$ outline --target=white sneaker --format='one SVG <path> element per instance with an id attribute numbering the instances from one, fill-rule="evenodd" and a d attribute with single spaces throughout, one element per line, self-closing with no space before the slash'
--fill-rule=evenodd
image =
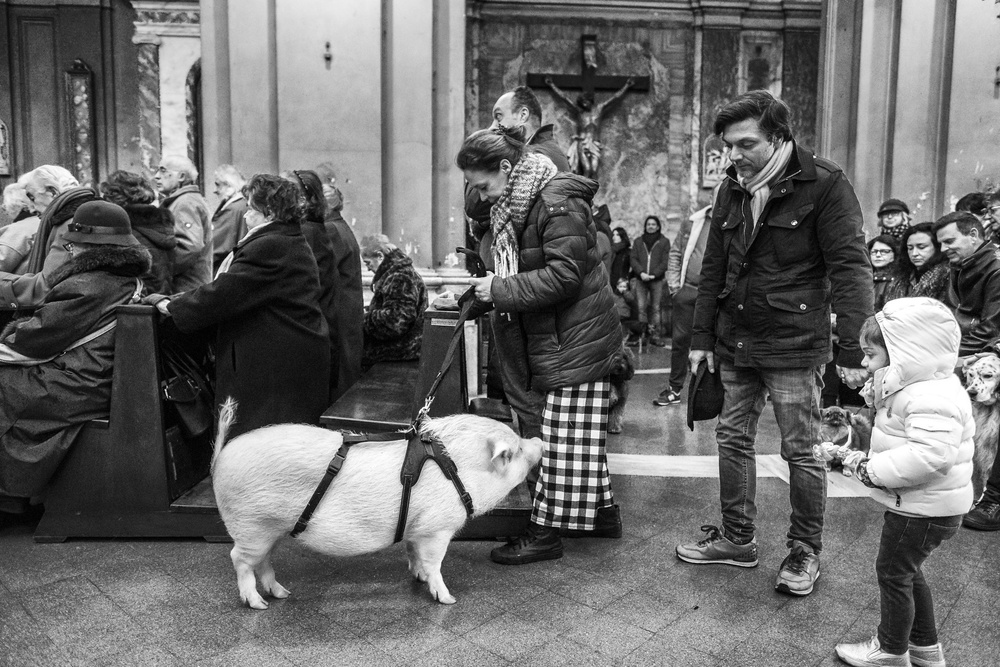
<path id="1" fill-rule="evenodd" d="M 900 655 L 890 654 L 882 650 L 877 637 L 874 636 L 869 640 L 854 644 L 838 644 L 835 649 L 839 658 L 846 663 L 855 667 L 911 667 L 909 652 Z"/>
<path id="2" fill-rule="evenodd" d="M 942 645 L 939 643 L 925 647 L 917 646 L 911 643 L 909 646 L 909 652 L 912 665 L 916 667 L 946 667 L 946 663 L 943 651 Z"/>

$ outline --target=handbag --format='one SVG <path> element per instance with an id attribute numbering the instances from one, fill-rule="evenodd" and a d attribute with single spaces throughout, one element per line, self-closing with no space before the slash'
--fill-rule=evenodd
<path id="1" fill-rule="evenodd" d="M 206 373 L 199 363 L 184 349 L 174 341 L 164 340 L 161 345 L 161 356 L 164 372 L 162 387 L 163 398 L 172 406 L 182 433 L 188 439 L 196 438 L 210 431 L 214 423 L 214 393 Z"/>

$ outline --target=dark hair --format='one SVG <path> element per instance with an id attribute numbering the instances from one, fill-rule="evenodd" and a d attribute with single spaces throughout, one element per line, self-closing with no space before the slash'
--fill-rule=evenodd
<path id="1" fill-rule="evenodd" d="M 117 170 L 109 175 L 106 181 L 100 183 L 99 188 L 104 199 L 119 206 L 124 207 L 128 205 L 149 204 L 155 200 L 155 194 L 151 183 L 143 176 L 137 173 L 121 170 Z"/>
<path id="2" fill-rule="evenodd" d="M 755 119 L 768 139 L 772 141 L 777 138 L 787 141 L 793 139 L 790 124 L 791 112 L 787 104 L 776 98 L 767 90 L 753 90 L 745 93 L 724 106 L 717 115 L 713 130 L 715 134 L 722 135 L 728 126 L 749 119 Z"/>
<path id="3" fill-rule="evenodd" d="M 975 216 L 968 212 L 960 211 L 947 214 L 938 219 L 933 225 L 933 231 L 935 238 L 938 231 L 954 223 L 956 225 L 959 232 L 966 236 L 970 235 L 973 229 L 977 230 L 980 238 L 984 238 L 984 229 L 982 223 Z"/>
<path id="4" fill-rule="evenodd" d="M 898 274 L 908 280 L 913 274 L 926 272 L 931 267 L 945 260 L 933 229 L 933 224 L 929 222 L 924 222 L 912 226 L 906 229 L 899 239 L 899 252 L 897 252 L 896 267 Z M 918 233 L 926 234 L 930 237 L 935 250 L 935 255 L 919 269 L 913 265 L 907 251 L 906 244 L 909 238 Z"/>
<path id="5" fill-rule="evenodd" d="M 287 179 L 269 174 L 255 174 L 244 187 L 242 192 L 250 207 L 260 212 L 266 217 L 281 222 L 298 221 L 300 212 L 298 187 Z"/>
<path id="6" fill-rule="evenodd" d="M 289 172 L 283 172 L 282 176 L 288 174 L 288 178 L 298 186 L 300 197 L 301 212 L 304 219 L 317 222 L 322 222 L 326 216 L 327 208 L 327 203 L 323 193 L 322 184 L 317 173 L 311 170 L 293 170 Z"/>
<path id="7" fill-rule="evenodd" d="M 612 233 L 613 234 L 617 232 L 626 246 L 630 246 L 630 240 L 627 231 L 621 226 L 613 228 Z"/>
<path id="8" fill-rule="evenodd" d="M 531 89 L 526 86 L 519 86 L 513 90 L 513 94 L 511 100 L 511 111 L 516 111 L 524 106 L 529 112 L 529 116 L 536 118 L 540 125 L 542 118 L 542 108 L 537 98 Z"/>
<path id="9" fill-rule="evenodd" d="M 859 343 L 863 345 L 867 344 L 880 347 L 886 351 L 888 356 L 888 349 L 885 342 L 884 335 L 877 321 L 876 317 L 873 315 L 867 318 L 863 323 L 860 329 L 859 336 Z"/>
<path id="10" fill-rule="evenodd" d="M 499 171 L 501 162 L 506 159 L 513 165 L 519 161 L 526 150 L 523 127 L 508 129 L 501 127 L 476 131 L 466 139 L 456 157 L 456 163 L 459 169 L 492 172 Z"/>
<path id="11" fill-rule="evenodd" d="M 647 222 L 651 220 L 655 221 L 658 227 L 658 231 L 662 232 L 662 224 L 659 218 L 655 215 L 649 215 L 644 219 L 643 226 L 643 232 L 645 232 L 645 226 Z"/>
<path id="12" fill-rule="evenodd" d="M 898 257 L 900 250 L 900 244 L 895 238 L 887 234 L 883 234 L 873 238 L 866 244 L 870 254 L 872 248 L 875 243 L 881 243 L 890 247 L 893 251 L 894 255 Z"/>
<path id="13" fill-rule="evenodd" d="M 988 207 L 987 199 L 986 195 L 980 192 L 973 192 L 965 195 L 958 200 L 955 206 L 955 212 L 969 212 L 975 215 L 984 215 Z"/>

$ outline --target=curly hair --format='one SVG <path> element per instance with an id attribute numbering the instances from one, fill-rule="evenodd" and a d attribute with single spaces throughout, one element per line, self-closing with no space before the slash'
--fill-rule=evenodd
<path id="1" fill-rule="evenodd" d="M 242 191 L 250 207 L 263 214 L 266 218 L 281 222 L 298 221 L 300 212 L 299 199 L 299 192 L 297 186 L 288 180 L 272 174 L 255 174 L 244 187 Z"/>
<path id="2" fill-rule="evenodd" d="M 121 170 L 110 173 L 106 180 L 99 185 L 100 192 L 104 199 L 119 206 L 149 204 L 154 201 L 155 195 L 152 185 L 145 177 L 137 173 Z"/>

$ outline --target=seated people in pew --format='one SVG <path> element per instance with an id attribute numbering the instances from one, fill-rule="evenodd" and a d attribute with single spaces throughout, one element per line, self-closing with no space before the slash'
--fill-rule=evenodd
<path id="1" fill-rule="evenodd" d="M 128 215 L 119 206 L 98 200 L 81 204 L 63 236 L 71 258 L 49 274 L 50 289 L 33 315 L 10 323 L 0 336 L 0 507 L 15 513 L 26 510 L 28 499 L 42 495 L 48 482 L 86 422 L 109 416 L 115 343 L 116 307 L 139 299 L 140 278 L 151 266 L 151 256 L 132 235 Z"/>
<path id="2" fill-rule="evenodd" d="M 5 187 L 3 193 L 3 210 L 12 222 L 0 229 L 0 271 L 20 275 L 26 269 L 29 256 L 40 221 L 33 204 L 27 197 L 24 182 L 26 177 L 22 176 L 20 180 Z"/>
<path id="3" fill-rule="evenodd" d="M 64 248 L 67 225 L 80 205 L 98 198 L 97 193 L 89 187 L 81 187 L 75 177 L 65 168 L 55 165 L 43 165 L 23 176 L 26 194 L 41 218 L 34 242 L 23 274 L 0 273 L 0 310 L 34 309 L 41 304 L 51 284 L 49 274 L 69 259 L 70 255 Z"/>
<path id="4" fill-rule="evenodd" d="M 424 282 L 412 265 L 412 261 L 383 234 L 364 237 L 361 243 L 361 256 L 368 269 L 374 273 L 372 284 L 373 297 L 365 313 L 363 331 L 364 337 L 362 366 L 365 370 L 380 361 L 403 361 L 419 359 L 423 329 L 423 314 L 428 305 L 427 291 Z"/>
<path id="5" fill-rule="evenodd" d="M 320 286 L 316 262 L 300 229 L 298 191 L 293 183 L 274 175 L 255 175 L 243 190 L 248 203 L 246 218 L 248 232 L 222 264 L 214 281 L 173 297 L 154 295 L 146 297 L 185 334 L 214 330 L 216 337 L 216 399 L 220 404 L 231 396 L 239 402 L 239 419 L 230 431 L 232 437 L 266 425 L 289 422 L 318 424 L 320 415 L 328 407 L 329 343 L 327 326 L 320 305 Z"/>
<path id="6" fill-rule="evenodd" d="M 133 235 L 150 252 L 153 262 L 150 271 L 142 277 L 146 293 L 171 293 L 174 267 L 174 250 L 177 244 L 174 228 L 174 220 L 170 211 L 155 205 L 155 194 L 151 183 L 140 174 L 119 170 L 110 174 L 106 180 L 100 184 L 99 189 L 104 199 L 122 207 L 129 216 Z"/>

